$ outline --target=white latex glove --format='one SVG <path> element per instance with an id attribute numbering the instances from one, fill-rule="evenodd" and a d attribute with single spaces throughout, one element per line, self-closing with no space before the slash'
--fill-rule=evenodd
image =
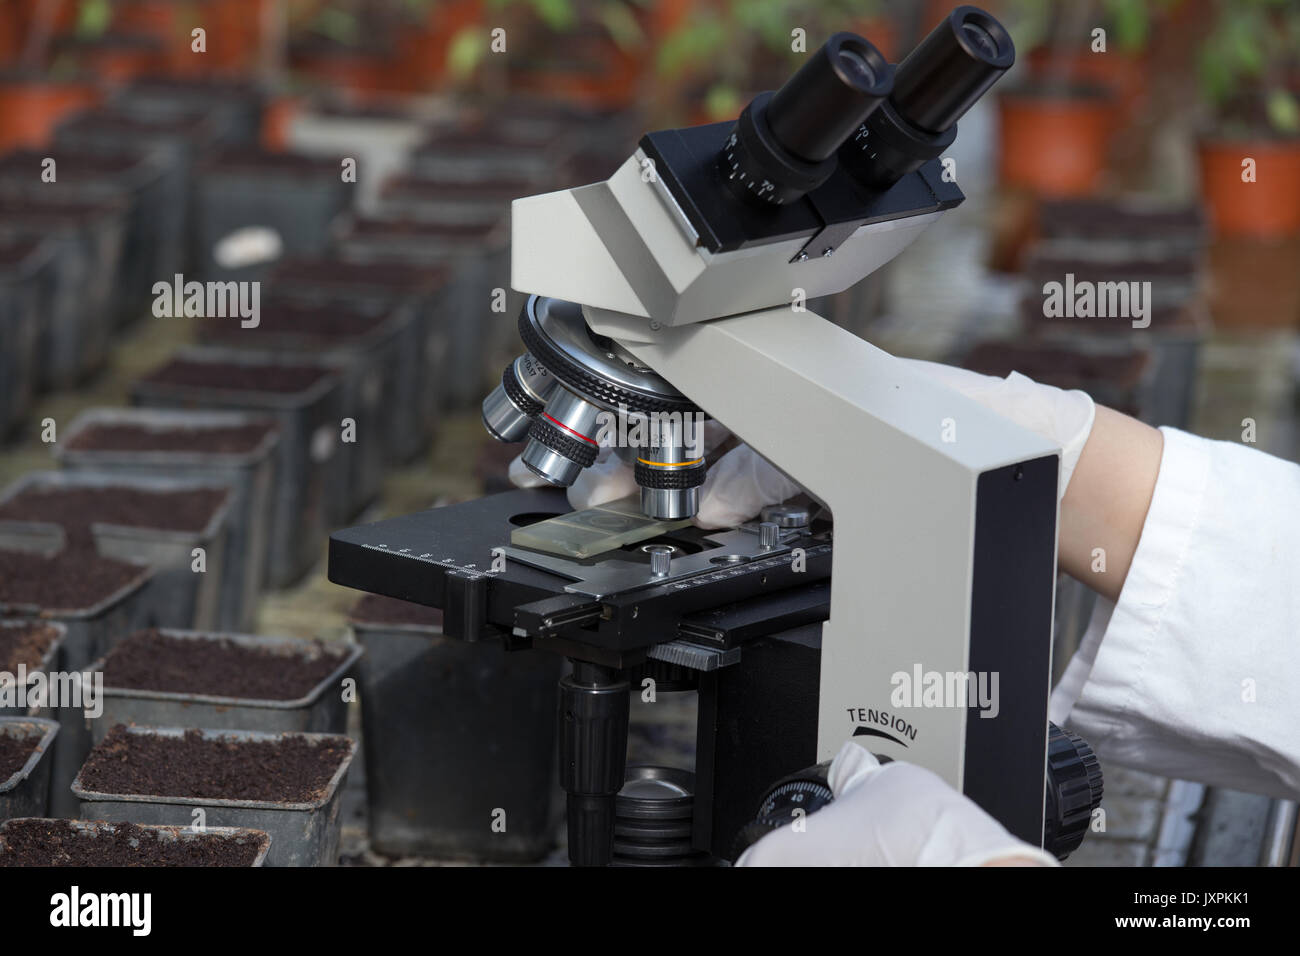
<path id="1" fill-rule="evenodd" d="M 1095 416 L 1095 405 L 1090 396 L 1079 390 L 1065 390 L 1038 383 L 1015 371 L 1004 379 L 932 362 L 903 359 L 913 369 L 967 397 L 1021 426 L 1061 445 L 1062 449 L 1058 488 L 1058 495 L 1063 497 L 1074 469 L 1090 434 Z"/>
<path id="2" fill-rule="evenodd" d="M 740 856 L 737 866 L 974 866 L 1012 862 L 1046 866 L 1059 865 L 1052 855 L 1011 835 L 1001 824 L 935 774 L 916 765 L 895 761 L 882 765 L 864 746 L 847 740 L 831 764 L 828 778 L 836 799 L 826 807 L 763 837 Z"/>

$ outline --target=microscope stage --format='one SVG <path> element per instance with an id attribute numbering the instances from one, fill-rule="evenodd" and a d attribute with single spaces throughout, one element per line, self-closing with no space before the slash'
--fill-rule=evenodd
<path id="1" fill-rule="evenodd" d="M 444 633 L 468 640 L 507 633 L 516 638 L 553 638 L 619 654 L 686 637 L 693 641 L 726 648 L 754 633 L 763 619 L 782 624 L 824 619 L 832 550 L 828 533 L 787 532 L 774 547 L 762 549 L 757 531 L 743 528 L 715 532 L 686 527 L 591 558 L 574 559 L 510 545 L 510 531 L 570 511 L 564 492 L 550 488 L 513 491 L 334 532 L 330 538 L 328 576 L 334 583 L 439 608 L 444 610 Z M 667 573 L 657 578 L 651 571 L 647 544 L 671 545 L 676 550 Z"/>

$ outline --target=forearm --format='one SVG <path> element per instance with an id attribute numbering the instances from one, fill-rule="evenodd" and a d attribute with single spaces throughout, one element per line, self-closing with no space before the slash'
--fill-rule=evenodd
<path id="1" fill-rule="evenodd" d="M 1117 600 L 1139 542 L 1158 476 L 1163 448 L 1162 432 L 1123 414 L 1099 405 L 1093 426 L 1060 507 L 1059 564 L 1062 570 L 1111 600 Z"/>

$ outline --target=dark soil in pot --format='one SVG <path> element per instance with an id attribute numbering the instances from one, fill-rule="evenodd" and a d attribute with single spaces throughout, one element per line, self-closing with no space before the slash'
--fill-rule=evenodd
<path id="1" fill-rule="evenodd" d="M 17 734 L 0 733 L 0 784 L 4 783 L 14 774 L 22 769 L 42 739 L 42 733 L 33 733 L 25 736 Z"/>
<path id="2" fill-rule="evenodd" d="M 141 576 L 142 569 L 139 565 L 100 557 L 93 550 L 72 548 L 51 557 L 43 557 L 24 551 L 0 550 L 0 604 L 31 605 L 47 609 L 76 610 L 92 608 Z"/>
<path id="3" fill-rule="evenodd" d="M 189 426 L 163 427 L 148 427 L 141 425 L 103 423 L 90 426 L 78 432 L 67 445 L 73 451 L 158 452 L 241 455 L 249 453 L 256 449 L 275 427 L 272 423 L 231 426 L 197 427 Z"/>
<path id="4" fill-rule="evenodd" d="M 201 362 L 175 359 L 145 376 L 142 382 L 222 390 L 293 394 L 305 391 L 329 374 L 329 370 L 321 367 L 282 365 L 278 364 L 248 365 L 239 363 Z"/>
<path id="5" fill-rule="evenodd" d="M 442 610 L 377 594 L 369 594 L 358 601 L 353 607 L 349 616 L 352 621 L 372 625 L 380 624 L 391 625 L 424 626 L 441 628 L 443 616 Z"/>
<path id="6" fill-rule="evenodd" d="M 340 764 L 349 757 L 350 749 L 346 741 L 311 742 L 291 735 L 274 741 L 247 741 L 207 738 L 193 729 L 178 737 L 131 734 L 121 725 L 112 729 L 84 763 L 79 776 L 82 788 L 91 792 L 203 799 L 240 800 L 288 803 L 307 803 L 323 799 Z"/>
<path id="7" fill-rule="evenodd" d="M 201 327 L 202 339 L 242 345 L 260 345 L 270 338 L 310 339 L 324 347 L 363 336 L 376 328 L 393 314 L 389 309 L 368 309 L 338 301 L 325 304 L 313 304 L 277 296 L 262 304 L 259 325 L 250 329 L 241 328 L 237 320 L 207 323 Z"/>
<path id="8" fill-rule="evenodd" d="M 16 673 L 20 665 L 25 666 L 29 672 L 37 668 L 53 643 L 57 640 L 59 632 L 55 628 L 43 623 L 35 621 L 28 626 L 8 627 L 0 627 L 0 671 L 12 674 Z"/>
<path id="9" fill-rule="evenodd" d="M 154 630 L 136 632 L 117 645 L 107 658 L 103 669 L 106 687 L 259 700 L 300 700 L 338 668 L 347 652 L 329 648 L 321 641 L 314 642 L 314 651 L 287 653 L 242 645 L 228 639 L 198 640 L 171 637 Z"/>
<path id="10" fill-rule="evenodd" d="M 81 866 L 104 867 L 137 866 L 197 866 L 246 867 L 252 865 L 266 839 L 245 838 L 232 839 L 220 834 L 188 834 L 184 840 L 164 840 L 157 829 L 126 823 L 99 827 L 95 833 L 88 833 L 85 825 L 66 820 L 26 819 L 9 822 L 0 835 L 0 866 Z"/>
<path id="11" fill-rule="evenodd" d="M 95 523 L 196 532 L 203 531 L 230 494 L 222 489 L 199 489 L 183 491 L 149 491 L 126 487 L 92 488 L 37 488 L 23 492 L 0 506 L 0 520 L 52 522 L 65 528 L 70 545 L 90 547 L 95 539 L 90 527 Z"/>

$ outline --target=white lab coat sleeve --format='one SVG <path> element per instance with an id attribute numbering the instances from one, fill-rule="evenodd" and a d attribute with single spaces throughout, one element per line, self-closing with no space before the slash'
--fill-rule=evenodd
<path id="1" fill-rule="evenodd" d="M 1207 440 L 1165 427 L 1161 466 L 1140 541 L 1118 601 L 1100 600 L 1080 647 L 1051 698 L 1051 719 L 1086 737 L 1107 760 L 1167 776 L 1290 798 L 1300 797 L 1300 467 L 1243 445 Z"/>

